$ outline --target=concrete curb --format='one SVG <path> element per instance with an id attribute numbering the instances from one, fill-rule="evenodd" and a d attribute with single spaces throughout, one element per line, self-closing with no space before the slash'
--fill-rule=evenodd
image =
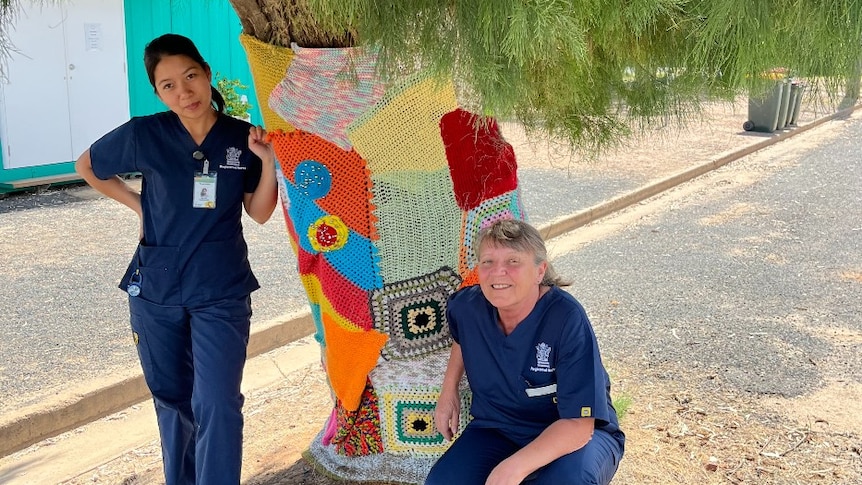
<path id="1" fill-rule="evenodd" d="M 0 458 L 44 440 L 127 408 L 149 398 L 150 394 L 142 374 L 138 374 L 67 399 L 36 406 L 13 421 L 0 424 Z M 298 315 L 291 315 L 261 330 L 257 331 L 250 336 L 247 355 L 250 359 L 314 333 L 315 329 L 310 313 L 305 313 Z"/>
<path id="2" fill-rule="evenodd" d="M 0 457 L 16 452 L 36 443 L 124 409 L 148 399 L 150 395 L 142 375 L 136 375 L 76 396 L 62 402 L 53 402 L 37 406 L 7 423 L 0 423 Z M 832 120 L 849 116 L 862 105 L 856 105 L 785 132 L 779 133 L 767 139 L 655 182 L 650 183 L 623 195 L 608 200 L 539 228 L 546 240 L 554 238 L 637 203 L 736 160 Z M 263 329 L 256 331 L 251 335 L 248 348 L 248 359 L 252 358 L 312 334 L 315 329 L 310 313 L 302 313 L 288 316 Z"/>

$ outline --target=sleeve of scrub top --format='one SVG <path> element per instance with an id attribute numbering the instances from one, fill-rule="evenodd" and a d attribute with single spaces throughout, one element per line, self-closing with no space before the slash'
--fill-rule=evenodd
<path id="1" fill-rule="evenodd" d="M 609 421 L 605 373 L 595 335 L 588 319 L 582 308 L 576 307 L 569 313 L 569 317 L 563 326 L 560 344 L 560 353 L 556 365 L 558 409 L 561 418 L 570 418 L 591 417 L 604 422 Z"/>
<path id="2" fill-rule="evenodd" d="M 458 334 L 458 328 L 457 319 L 453 315 L 452 309 L 454 305 L 455 309 L 460 305 L 458 295 L 462 293 L 459 291 L 450 296 L 447 302 L 445 314 L 451 336 L 454 342 L 460 344 Z"/>
<path id="3" fill-rule="evenodd" d="M 251 152 L 247 168 L 245 172 L 244 187 L 244 193 L 253 193 L 256 189 L 260 181 L 262 170 L 262 160 Z"/>
<path id="4" fill-rule="evenodd" d="M 90 148 L 91 163 L 94 174 L 99 178 L 104 180 L 118 174 L 134 172 L 138 172 L 136 152 L 137 142 L 135 127 L 136 120 L 132 119 L 108 133 L 92 144 Z"/>

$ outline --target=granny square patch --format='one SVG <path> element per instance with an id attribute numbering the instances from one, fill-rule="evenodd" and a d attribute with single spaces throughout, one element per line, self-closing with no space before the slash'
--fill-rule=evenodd
<path id="1" fill-rule="evenodd" d="M 379 407 L 383 445 L 387 452 L 394 454 L 442 454 L 450 445 L 437 430 L 434 421 L 434 412 L 440 389 L 392 388 L 378 389 Z M 459 432 L 465 428 L 469 421 L 469 412 L 471 396 L 468 390 L 460 390 L 461 418 L 459 425 Z"/>
<path id="2" fill-rule="evenodd" d="M 414 358 L 438 350 L 445 349 L 451 342 L 445 315 L 447 298 L 459 288 L 460 278 L 455 271 L 446 266 L 433 273 L 390 284 L 384 284 L 383 288 L 372 290 L 370 298 L 371 311 L 375 330 L 390 336 L 381 353 L 386 360 Z"/>

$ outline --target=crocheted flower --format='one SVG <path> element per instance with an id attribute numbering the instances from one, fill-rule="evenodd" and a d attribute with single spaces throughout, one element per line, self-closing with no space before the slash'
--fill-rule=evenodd
<path id="1" fill-rule="evenodd" d="M 338 216 L 328 215 L 320 218 L 308 228 L 308 235 L 309 241 L 315 250 L 321 252 L 325 252 L 337 250 L 343 247 L 348 240 L 349 230 Z"/>

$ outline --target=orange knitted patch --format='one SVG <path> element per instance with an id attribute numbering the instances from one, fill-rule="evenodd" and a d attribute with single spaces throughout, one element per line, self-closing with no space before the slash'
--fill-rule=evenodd
<path id="1" fill-rule="evenodd" d="M 308 188 L 308 194 L 324 212 L 337 216 L 352 230 L 371 240 L 379 239 L 375 227 L 374 207 L 371 201 L 371 178 L 365 162 L 354 150 L 346 151 L 316 135 L 299 130 L 288 133 L 277 131 L 270 134 L 269 139 L 272 143 L 285 178 L 300 188 Z M 319 173 L 307 172 L 308 162 L 317 162 L 314 167 Z M 316 184 L 326 184 L 323 188 Z"/>
<path id="2" fill-rule="evenodd" d="M 355 412 L 359 407 L 362 395 L 365 389 L 368 375 L 376 365 L 382 349 L 387 339 L 386 335 L 374 330 L 362 332 L 352 332 L 335 323 L 330 315 L 323 313 L 322 317 L 325 335 L 326 347 L 325 353 L 328 375 L 332 389 L 346 410 Z"/>
<path id="3" fill-rule="evenodd" d="M 468 269 L 460 275 L 463 279 L 461 284 L 459 288 L 463 288 L 474 285 L 479 284 L 477 267 L 472 269 Z"/>

